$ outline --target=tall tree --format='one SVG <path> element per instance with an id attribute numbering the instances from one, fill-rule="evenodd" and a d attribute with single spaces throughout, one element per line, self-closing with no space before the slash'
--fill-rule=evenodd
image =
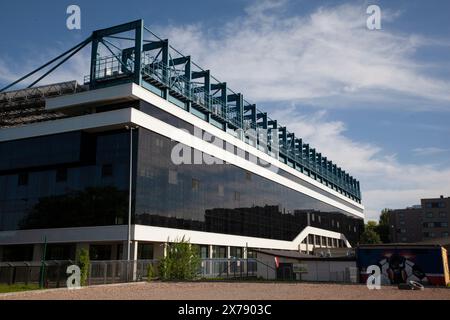
<path id="1" fill-rule="evenodd" d="M 375 231 L 377 232 L 380 238 L 383 243 L 388 243 L 390 242 L 389 235 L 389 209 L 385 208 L 386 209 L 383 209 L 380 215 L 379 222 L 378 226 L 377 226 Z"/>
<path id="2" fill-rule="evenodd" d="M 377 222 L 373 221 L 369 221 L 365 226 L 364 231 L 361 235 L 360 239 L 360 243 L 363 244 L 379 244 L 382 242 L 381 241 L 380 237 L 376 231 L 377 227 L 378 227 Z"/>

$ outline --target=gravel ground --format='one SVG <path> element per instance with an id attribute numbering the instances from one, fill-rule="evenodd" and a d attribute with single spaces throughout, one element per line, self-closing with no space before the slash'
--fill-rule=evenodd
<path id="1" fill-rule="evenodd" d="M 422 291 L 409 291 L 399 290 L 395 287 L 384 287 L 380 290 L 368 290 L 365 285 L 349 285 L 314 283 L 256 283 L 202 282 L 191 283 L 187 282 L 154 282 L 150 283 L 138 283 L 114 285 L 107 285 L 88 287 L 77 290 L 57 289 L 43 290 L 10 294 L 0 294 L 0 300 L 7 299 L 57 300 L 61 299 L 65 300 L 76 299 L 97 300 L 95 299 L 106 300 L 116 299 L 163 300 L 169 299 L 178 300 L 202 300 L 206 299 L 219 300 L 264 300 L 268 299 L 283 300 L 325 300 L 329 299 L 346 300 L 378 300 L 382 299 L 393 300 L 401 299 L 416 300 L 430 299 L 450 300 L 450 289 L 442 288 L 426 288 Z"/>

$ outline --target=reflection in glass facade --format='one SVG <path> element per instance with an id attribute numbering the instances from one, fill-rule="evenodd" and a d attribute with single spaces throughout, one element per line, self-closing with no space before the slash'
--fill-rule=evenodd
<path id="1" fill-rule="evenodd" d="M 153 132 L 141 128 L 134 131 L 134 151 L 135 169 L 134 178 L 133 223 L 138 224 L 292 241 L 307 225 L 343 233 L 352 244 L 356 242 L 363 225 L 362 219 L 351 217 L 343 211 L 257 175 L 230 164 L 172 164 L 171 151 L 176 142 Z M 73 132 L 0 143 L 0 231 L 27 229 L 96 226 L 126 224 L 128 211 L 129 159 L 129 130 L 103 132 Z"/>
<path id="2" fill-rule="evenodd" d="M 363 226 L 363 221 L 349 216 L 341 210 L 230 164 L 188 164 L 174 165 L 171 160 L 171 150 L 178 142 L 141 128 L 139 133 L 135 204 L 135 223 L 146 225 L 212 232 L 291 241 L 308 225 L 344 233 L 350 242 L 356 242 Z"/>
<path id="3" fill-rule="evenodd" d="M 129 168 L 129 131 L 115 131 L 102 133 L 74 132 L 0 143 L 0 231 L 23 229 L 73 227 L 124 224 L 127 220 Z"/>

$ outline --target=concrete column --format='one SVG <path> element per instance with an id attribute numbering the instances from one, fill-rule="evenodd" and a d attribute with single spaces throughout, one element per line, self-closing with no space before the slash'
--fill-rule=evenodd
<path id="1" fill-rule="evenodd" d="M 135 263 L 131 264 L 133 265 L 132 273 L 133 281 L 136 281 L 137 277 L 137 268 L 138 250 L 138 241 L 132 241 L 131 244 L 131 254 L 130 259 Z"/>
<path id="2" fill-rule="evenodd" d="M 159 260 L 163 258 L 167 255 L 167 244 L 165 243 L 154 243 L 153 250 L 153 258 Z"/>
<path id="3" fill-rule="evenodd" d="M 246 246 L 244 247 L 243 248 L 243 253 L 242 257 L 243 259 L 247 259 L 248 257 L 248 247 Z M 243 273 L 246 273 L 247 271 L 248 264 L 245 261 L 244 264 L 242 268 L 243 268 Z"/>
<path id="4" fill-rule="evenodd" d="M 306 252 L 308 255 L 310 251 L 309 250 L 309 234 L 307 234 L 306 239 Z"/>
<path id="5" fill-rule="evenodd" d="M 137 260 L 138 258 L 138 241 L 131 241 L 131 246 L 129 247 L 131 247 L 130 251 L 131 249 L 131 254 L 130 256 L 131 260 Z"/>
<path id="6" fill-rule="evenodd" d="M 210 244 L 208 249 L 209 253 L 209 258 L 213 258 L 213 246 L 211 245 Z"/>
<path id="7" fill-rule="evenodd" d="M 213 246 L 211 245 L 208 246 L 208 252 L 210 260 L 212 257 L 213 259 Z M 211 259 L 209 262 L 209 273 L 214 273 L 214 265 Z"/>

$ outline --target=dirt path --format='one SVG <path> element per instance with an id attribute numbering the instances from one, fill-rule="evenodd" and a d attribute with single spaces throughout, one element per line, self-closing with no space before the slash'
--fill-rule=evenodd
<path id="1" fill-rule="evenodd" d="M 237 283 L 215 282 L 190 283 L 176 282 L 172 283 L 158 282 L 138 283 L 89 287 L 76 290 L 61 289 L 26 292 L 11 294 L 0 294 L 0 300 L 5 299 L 86 299 L 91 300 L 102 299 L 117 299 L 162 300 L 169 299 L 182 300 L 186 299 L 195 300 L 211 299 L 216 300 L 240 300 L 244 299 L 255 300 L 264 300 L 268 299 L 283 300 L 319 300 L 328 299 L 349 300 L 360 299 L 364 300 L 395 299 L 416 299 L 420 300 L 427 299 L 441 299 L 450 300 L 450 288 L 427 288 L 422 291 L 407 291 L 399 290 L 395 287 L 384 287 L 380 290 L 368 290 L 366 286 L 360 285 L 321 284 L 301 283 Z"/>

